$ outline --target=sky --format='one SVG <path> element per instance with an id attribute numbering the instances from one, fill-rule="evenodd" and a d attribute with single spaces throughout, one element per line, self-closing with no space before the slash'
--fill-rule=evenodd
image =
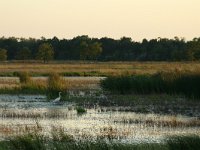
<path id="1" fill-rule="evenodd" d="M 172 38 L 176 36 L 186 38 L 186 40 L 190 40 L 196 37 L 200 37 L 200 0 L 0 0 L 0 36 L 11 37 L 11 36 L 29 38 L 29 37 L 36 38 L 46 37 L 47 38 L 51 38 L 55 36 L 61 39 L 64 38 L 70 39 L 79 35 L 86 35 L 99 38 L 104 37 L 108 37 L 118 39 L 124 36 L 129 37 L 136 41 L 140 41 L 145 38 L 149 39 L 161 37 L 164 38 Z"/>

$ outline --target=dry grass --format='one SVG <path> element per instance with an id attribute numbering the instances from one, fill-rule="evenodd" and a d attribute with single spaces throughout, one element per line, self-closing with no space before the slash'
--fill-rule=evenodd
<path id="1" fill-rule="evenodd" d="M 10 89 L 24 87 L 24 86 L 33 87 L 43 89 L 47 89 L 48 83 L 48 78 L 46 77 L 32 77 L 30 82 L 26 84 L 20 84 L 19 82 L 19 78 L 15 77 L 0 77 L 0 89 Z M 73 90 L 79 90 L 94 89 L 98 89 L 99 87 L 99 85 L 100 79 L 96 78 L 74 78 L 70 77 L 68 78 L 64 78 L 63 83 L 62 83 L 64 87 L 66 85 L 68 89 Z"/>
<path id="2" fill-rule="evenodd" d="M 132 115 L 127 113 L 127 115 L 125 116 L 121 115 L 123 116 L 118 115 L 114 120 L 115 123 L 130 124 L 136 124 L 145 125 L 145 127 L 163 127 L 172 128 L 189 127 L 200 127 L 200 119 L 196 117 L 190 118 L 185 117 L 181 116 L 171 115 L 150 114 L 138 114 Z"/>
<path id="3" fill-rule="evenodd" d="M 46 64 L 38 63 L 8 63 L 0 64 L 0 75 L 5 76 L 12 76 L 16 74 L 16 72 L 29 72 L 30 75 L 36 75 L 40 76 L 42 75 L 46 75 L 52 72 L 59 73 L 65 75 L 78 75 L 85 76 L 83 75 L 99 76 L 103 75 L 107 76 L 111 75 L 132 74 L 153 74 L 157 72 L 164 71 L 171 71 L 176 70 L 189 72 L 198 72 L 200 69 L 200 62 L 99 62 L 93 63 L 89 62 L 69 61 L 71 62 L 53 63 Z M 98 88 L 99 80 L 86 80 L 78 79 L 71 78 L 73 79 L 67 79 L 65 84 L 71 89 L 94 88 Z M 18 78 L 6 77 L 4 78 L 0 78 L 0 88 L 16 88 L 20 87 L 19 80 Z M 46 86 L 46 79 L 40 78 L 32 78 L 35 84 L 44 87 Z"/>
<path id="4" fill-rule="evenodd" d="M 67 73 L 74 72 L 82 74 L 85 73 L 94 73 L 106 75 L 118 75 L 126 73 L 135 74 L 147 74 L 145 73 L 151 74 L 155 73 L 159 71 L 171 71 L 177 69 L 181 71 L 186 70 L 191 71 L 195 71 L 200 70 L 200 63 L 198 62 L 99 62 L 95 63 L 87 62 L 82 62 L 72 61 L 74 62 L 54 63 L 49 64 L 35 63 L 14 63 L 0 64 L 0 72 L 3 73 L 10 73 L 22 71 L 23 72 L 28 72 L 36 74 L 43 74 L 52 72 L 63 73 Z"/>
<path id="5" fill-rule="evenodd" d="M 9 125 L 0 125 L 0 134 L 4 135 L 5 137 L 14 136 L 12 137 L 22 135 L 29 133 L 35 133 L 42 132 L 43 128 L 36 122 L 36 124 L 26 125 L 21 125 L 19 124 L 15 126 Z"/>
<path id="6" fill-rule="evenodd" d="M 200 125 L 200 120 L 198 119 L 193 119 L 186 121 L 178 120 L 178 119 L 174 117 L 175 118 L 170 118 L 167 120 L 157 120 L 153 119 L 141 120 L 138 119 L 134 120 L 124 120 L 120 123 L 124 122 L 122 123 L 135 124 L 145 124 L 145 126 L 156 127 L 154 126 L 159 127 L 167 127 L 171 128 L 184 127 L 199 127 Z"/>
<path id="7" fill-rule="evenodd" d="M 97 138 L 101 139 L 105 138 L 110 140 L 115 139 L 122 139 L 131 135 L 131 132 L 129 128 L 125 128 L 122 130 L 120 130 L 114 127 L 110 126 L 106 126 L 101 128 L 100 127 L 100 132 L 98 136 L 97 134 Z"/>
<path id="8" fill-rule="evenodd" d="M 14 88 L 19 87 L 20 83 L 19 82 L 19 78 L 15 77 L 3 77 L 5 78 L 0 78 L 0 88 L 10 88 L 10 89 Z"/>

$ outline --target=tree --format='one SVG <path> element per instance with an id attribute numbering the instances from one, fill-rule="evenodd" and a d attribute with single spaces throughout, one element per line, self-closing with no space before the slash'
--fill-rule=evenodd
<path id="1" fill-rule="evenodd" d="M 133 42 L 131 38 L 127 37 L 122 37 L 118 42 L 118 48 L 119 48 L 117 53 L 116 54 L 117 58 L 120 60 L 131 60 L 131 58 L 133 55 Z"/>
<path id="2" fill-rule="evenodd" d="M 0 61 L 4 61 L 7 60 L 7 50 L 5 49 L 0 49 Z"/>
<path id="3" fill-rule="evenodd" d="M 88 43 L 85 41 L 81 43 L 80 46 L 80 59 L 86 60 L 84 59 L 96 60 L 98 56 L 102 53 L 102 48 L 100 43 L 96 42 L 90 43 Z"/>
<path id="4" fill-rule="evenodd" d="M 31 52 L 29 48 L 25 47 L 21 49 L 20 50 L 17 54 L 16 59 L 23 60 L 27 60 L 31 58 Z"/>
<path id="5" fill-rule="evenodd" d="M 44 63 L 48 62 L 49 60 L 53 59 L 54 55 L 54 50 L 51 44 L 47 43 L 44 43 L 40 45 L 38 50 L 36 58 L 40 60 L 43 60 Z"/>
<path id="6" fill-rule="evenodd" d="M 173 60 L 177 61 L 190 60 L 200 60 L 200 38 L 196 38 L 190 41 L 186 41 L 182 38 L 176 37 L 172 39 L 162 38 L 151 39 L 147 40 L 145 39 L 141 42 L 134 42 L 131 38 L 125 37 L 116 40 L 114 39 L 105 37 L 100 39 L 95 38 L 91 38 L 88 35 L 78 36 L 72 39 L 63 39 L 61 40 L 54 36 L 52 39 L 47 39 L 43 37 L 40 39 L 36 39 L 28 38 L 30 39 L 21 38 L 9 37 L 11 38 L 0 37 L 0 48 L 3 48 L 7 50 L 7 60 L 18 59 L 22 59 L 37 58 L 42 60 L 45 62 L 53 58 L 57 60 L 77 60 L 81 59 L 86 60 L 97 60 L 118 61 L 132 61 L 136 60 L 145 61 L 168 61 Z M 39 54 L 38 49 L 41 43 L 49 43 L 54 49 L 50 56 L 40 53 L 44 53 L 43 49 Z M 31 51 L 32 56 L 28 58 L 26 53 L 24 56 L 24 50 L 22 53 L 21 49 L 24 47 L 28 47 Z"/>
<path id="7" fill-rule="evenodd" d="M 193 41 L 188 42 L 188 47 L 187 54 L 189 59 L 192 60 L 200 60 L 200 38 L 194 38 Z"/>
<path id="8" fill-rule="evenodd" d="M 81 41 L 80 48 L 80 59 L 83 60 L 87 59 L 88 55 L 89 56 L 88 52 L 89 54 L 89 44 L 88 46 L 87 42 L 83 41 L 82 43 Z"/>
<path id="9" fill-rule="evenodd" d="M 90 45 L 89 46 L 89 58 L 95 60 L 96 60 L 98 56 L 102 53 L 102 50 L 101 43 L 97 42 L 95 42 Z"/>

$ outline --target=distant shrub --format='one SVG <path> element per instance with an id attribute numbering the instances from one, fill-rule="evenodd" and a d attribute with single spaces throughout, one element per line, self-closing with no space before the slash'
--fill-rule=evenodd
<path id="1" fill-rule="evenodd" d="M 87 110 L 82 107 L 81 108 L 80 106 L 76 108 L 77 114 L 83 114 L 87 112 Z"/>
<path id="2" fill-rule="evenodd" d="M 64 90 L 66 87 L 63 83 L 64 83 L 62 78 L 60 77 L 58 73 L 51 73 L 49 76 L 48 81 L 47 92 L 48 92 L 47 94 L 49 98 L 56 98 L 54 97 L 58 96 L 58 94 L 59 92 Z"/>
<path id="3" fill-rule="evenodd" d="M 25 83 L 26 84 L 30 82 L 31 80 L 30 76 L 28 72 L 18 72 L 15 74 L 19 77 L 20 83 Z"/>

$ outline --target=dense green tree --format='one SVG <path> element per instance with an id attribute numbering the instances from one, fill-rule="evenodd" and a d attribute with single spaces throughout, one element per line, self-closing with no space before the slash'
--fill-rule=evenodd
<path id="1" fill-rule="evenodd" d="M 28 38 L 30 39 L 12 37 L 8 38 L 2 37 L 0 39 L 0 47 L 7 50 L 7 60 L 20 59 L 29 59 L 36 58 L 44 61 L 45 62 L 53 58 L 56 60 L 89 60 L 112 61 L 172 61 L 195 60 L 200 60 L 200 38 L 196 38 L 191 41 L 186 41 L 182 38 L 175 37 L 174 39 L 160 38 L 153 39 L 147 40 L 145 39 L 141 42 L 136 42 L 131 39 L 127 37 L 123 37 L 120 39 L 114 39 L 105 37 L 100 39 L 95 38 L 91 38 L 86 35 L 78 36 L 72 39 L 59 39 L 56 37 L 49 39 L 43 38 L 38 39 Z M 27 54 L 21 50 L 25 47 L 30 50 L 31 57 L 27 57 Z M 44 46 L 43 43 L 47 43 L 48 46 Z M 23 56 L 18 57 L 21 52 Z M 54 49 L 49 51 L 48 49 Z"/>
<path id="2" fill-rule="evenodd" d="M 40 60 L 43 60 L 44 63 L 48 62 L 48 61 L 53 59 L 54 55 L 54 50 L 51 44 L 47 43 L 44 43 L 40 45 L 37 53 L 36 58 Z"/>
<path id="3" fill-rule="evenodd" d="M 200 38 L 194 38 L 193 41 L 188 42 L 188 49 L 187 53 L 189 58 L 193 60 L 200 60 Z"/>
<path id="4" fill-rule="evenodd" d="M 5 49 L 0 49 L 0 61 L 4 61 L 7 60 L 7 50 Z"/>
<path id="5" fill-rule="evenodd" d="M 131 60 L 132 54 L 134 52 L 133 45 L 134 44 L 131 38 L 127 37 L 122 37 L 118 42 L 118 51 L 115 52 L 115 56 L 119 59 L 117 60 Z"/>
<path id="6" fill-rule="evenodd" d="M 84 60 L 87 59 L 92 60 L 96 60 L 99 55 L 100 57 L 100 55 L 102 52 L 102 48 L 100 43 L 96 42 L 90 43 L 88 43 L 85 41 L 81 43 L 80 46 L 80 59 Z"/>
<path id="7" fill-rule="evenodd" d="M 87 59 L 89 55 L 89 44 L 88 46 L 87 42 L 83 41 L 82 43 L 81 41 L 80 48 L 80 59 L 83 60 Z"/>
<path id="8" fill-rule="evenodd" d="M 114 55 L 116 51 L 117 48 L 118 50 L 118 41 L 111 38 L 103 37 L 105 38 L 101 38 L 99 41 L 102 45 L 101 44 L 102 48 L 102 52 L 100 56 L 100 60 L 107 60 L 105 61 L 111 60 L 115 60 L 115 55 Z"/>
<path id="9" fill-rule="evenodd" d="M 6 57 L 10 60 L 11 59 L 15 59 L 16 54 L 18 47 L 19 49 L 19 44 L 18 40 L 20 39 L 14 37 L 6 38 L 2 37 L 4 38 L 0 39 L 0 47 L 7 50 L 7 56 L 9 57 Z"/>
<path id="10" fill-rule="evenodd" d="M 102 51 L 101 43 L 97 42 L 95 42 L 89 45 L 89 58 L 93 60 L 97 60 L 98 56 L 101 56 L 99 55 L 103 52 Z"/>
<path id="11" fill-rule="evenodd" d="M 31 58 L 31 50 L 27 47 L 23 47 L 25 48 L 20 49 L 17 54 L 16 57 L 16 59 L 21 60 L 27 60 Z"/>

